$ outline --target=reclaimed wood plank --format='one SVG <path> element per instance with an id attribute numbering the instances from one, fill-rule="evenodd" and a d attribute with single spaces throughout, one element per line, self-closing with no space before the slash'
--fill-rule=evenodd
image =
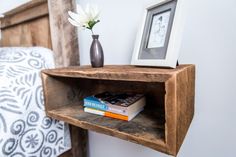
<path id="1" fill-rule="evenodd" d="M 175 69 L 167 69 L 153 68 L 139 67 L 128 65 L 107 65 L 102 68 L 93 68 L 90 66 L 81 66 L 79 67 L 75 66 L 63 68 L 54 69 L 50 70 L 45 70 L 42 72 L 49 74 L 53 76 L 69 77 L 82 78 L 94 79 L 115 80 L 134 81 L 155 82 L 164 82 L 180 71 L 184 70 L 189 66 L 187 65 L 182 65 Z"/>
<path id="2" fill-rule="evenodd" d="M 70 125 L 71 133 L 72 148 L 70 152 L 71 152 L 72 155 L 69 156 L 69 155 L 66 157 L 86 157 L 87 155 L 87 151 L 88 135 L 88 131 L 82 128 L 76 127 L 78 126 Z"/>
<path id="3" fill-rule="evenodd" d="M 50 34 L 49 21 L 48 17 L 44 17 L 36 19 L 33 21 L 26 22 L 19 24 L 21 25 L 16 25 L 3 30 L 2 31 L 2 38 L 0 41 L 0 45 L 3 46 L 40 46 L 44 47 L 51 48 L 51 41 Z"/>
<path id="4" fill-rule="evenodd" d="M 175 74 L 172 78 L 165 82 L 165 88 L 166 92 L 165 99 L 165 120 L 166 118 L 165 130 L 167 151 L 172 155 L 176 155 L 176 135 L 176 126 L 177 124 L 176 119 L 177 115 L 176 106 L 176 76 Z"/>
<path id="5" fill-rule="evenodd" d="M 76 84 L 78 84 L 78 79 L 60 78 L 61 77 L 55 78 L 50 77 L 42 72 L 43 88 L 45 89 L 44 92 L 45 104 L 49 104 L 45 106 L 46 111 L 47 111 L 59 108 L 66 104 L 72 104 L 70 103 L 80 102 L 77 97 L 84 97 L 84 94 L 87 95 L 92 93 L 87 93 L 91 90 L 81 90 L 86 88 L 89 83 L 88 81 L 84 80 L 82 85 L 81 83 L 80 88 L 76 87 Z M 77 127 L 77 128 L 71 125 L 71 130 L 72 148 L 71 150 L 63 154 L 62 157 L 85 157 L 87 153 L 86 142 L 87 144 L 87 130 L 82 129 Z M 93 88 L 90 89 L 93 90 Z M 83 91 L 85 92 L 80 92 Z"/>
<path id="6" fill-rule="evenodd" d="M 177 122 L 176 129 L 177 127 L 177 137 L 176 145 L 177 153 L 180 148 L 187 133 L 189 127 L 193 118 L 194 112 L 194 105 L 195 85 L 195 66 L 189 66 L 186 70 L 179 73 L 176 78 L 176 100 Z"/>
<path id="7" fill-rule="evenodd" d="M 146 146 L 153 149 L 172 155 L 176 156 L 187 132 L 193 116 L 194 108 L 194 93 L 195 69 L 195 65 L 181 65 L 174 69 L 145 68 L 126 65 L 114 66 L 110 65 L 103 68 L 92 68 L 89 66 L 62 68 L 41 71 L 43 78 L 43 82 L 46 100 L 46 111 L 48 115 L 54 118 L 65 121 L 80 128 L 94 131 L 119 138 Z M 108 90 L 118 92 L 134 92 L 145 93 L 147 100 L 145 110 L 132 120 L 128 122 L 91 114 L 83 112 L 83 98 L 87 96 L 103 92 Z M 54 90 L 58 92 L 53 93 Z"/>
<path id="8" fill-rule="evenodd" d="M 80 63 L 79 56 L 78 37 L 77 28 L 71 25 L 68 21 L 68 11 L 70 10 L 75 11 L 76 9 L 76 1 L 74 0 L 50 0 L 49 2 L 48 0 L 49 12 L 50 24 L 51 32 L 52 44 L 52 48 L 54 52 L 55 58 L 55 62 L 57 67 L 65 67 L 73 65 L 79 65 Z"/>
<path id="9" fill-rule="evenodd" d="M 18 24 L 39 18 L 44 16 L 48 16 L 48 10 L 47 1 L 45 0 L 34 0 L 20 6 L 15 9 L 8 12 L 4 13 L 4 18 L 1 19 L 1 23 L 0 28 L 3 30 L 9 27 L 11 27 Z"/>
<path id="10" fill-rule="evenodd" d="M 68 105 L 54 110 L 47 111 L 48 116 L 61 120 L 63 120 L 71 124 L 79 127 L 108 135 L 121 138 L 122 139 L 149 146 L 154 149 L 161 151 L 166 152 L 164 145 L 164 120 L 159 119 L 158 115 L 154 115 L 147 111 L 141 113 L 131 121 L 128 122 L 111 118 L 96 115 L 84 112 L 82 105 L 77 104 Z"/>

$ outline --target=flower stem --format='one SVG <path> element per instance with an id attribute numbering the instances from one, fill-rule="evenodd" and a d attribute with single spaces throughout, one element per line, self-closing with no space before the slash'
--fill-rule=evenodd
<path id="1" fill-rule="evenodd" d="M 92 33 L 93 36 L 94 34 L 94 33 L 92 29 L 90 29 Z"/>

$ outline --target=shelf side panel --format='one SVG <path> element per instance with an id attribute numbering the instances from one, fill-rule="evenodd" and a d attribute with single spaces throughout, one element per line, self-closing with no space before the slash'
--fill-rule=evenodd
<path id="1" fill-rule="evenodd" d="M 47 111 L 61 107 L 62 103 L 64 105 L 69 104 L 73 102 L 75 98 L 75 96 L 73 88 L 60 78 L 54 77 L 51 76 L 43 73 L 41 73 L 43 85 L 44 94 L 45 106 L 46 111 Z M 70 83 L 72 83 L 71 81 Z"/>
<path id="2" fill-rule="evenodd" d="M 194 105 L 195 85 L 195 66 L 193 65 L 191 66 L 190 66 L 186 69 L 185 70 L 178 73 L 176 80 L 177 82 L 177 142 L 177 151 L 179 150 L 187 133 L 189 127 L 193 117 L 194 113 Z"/>
<path id="3" fill-rule="evenodd" d="M 47 114 L 49 113 L 49 112 L 55 109 L 61 108 L 62 106 L 67 105 L 76 101 L 78 101 L 78 95 L 80 95 L 83 93 L 79 93 L 80 91 L 76 89 L 77 80 L 73 79 L 59 77 L 55 77 L 42 73 L 41 73 L 43 85 L 44 94 L 45 106 L 47 116 L 51 116 Z M 66 156 L 64 157 L 70 156 L 77 157 L 84 157 L 87 153 L 87 148 L 86 150 L 88 135 L 87 130 L 70 125 L 71 135 L 72 147 L 71 151 L 60 156 Z M 64 121 L 63 119 L 60 120 Z"/>
<path id="4" fill-rule="evenodd" d="M 167 148 L 168 153 L 172 155 L 176 155 L 176 128 L 177 124 L 176 119 L 177 115 L 176 106 L 176 75 L 173 75 L 169 80 L 165 82 L 165 88 L 166 92 L 165 99 L 165 118 L 166 122 L 165 127 L 165 136 Z"/>

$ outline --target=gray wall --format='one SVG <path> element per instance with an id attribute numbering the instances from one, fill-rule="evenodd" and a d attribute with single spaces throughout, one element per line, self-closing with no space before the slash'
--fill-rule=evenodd
<path id="1" fill-rule="evenodd" d="M 197 67 L 195 113 L 194 119 L 184 142 L 178 155 L 180 157 L 233 157 L 236 153 L 236 97 L 235 93 L 236 87 L 236 8 L 236 0 L 227 0 L 223 1 L 217 0 L 184 0 L 186 4 L 187 16 L 180 57 L 180 63 L 194 63 Z M 136 34 L 143 12 L 142 7 L 156 0 L 78 0 L 78 3 L 84 5 L 88 2 L 97 4 L 101 10 L 101 22 L 95 26 L 95 32 L 100 35 L 100 40 L 103 46 L 105 54 L 105 64 L 129 64 L 130 62 Z M 117 157 L 164 157 L 168 156 L 142 146 L 97 133 L 89 132 L 89 157 L 102 157 L 106 156 Z M 91 41 L 91 35 L 89 31 L 82 31 L 79 33 L 80 41 L 81 64 L 89 64 L 89 49 Z M 8 7 L 2 4 L 15 2 L 17 4 L 19 0 L 13 0 L 5 1 L 1 0 L 0 12 Z"/>

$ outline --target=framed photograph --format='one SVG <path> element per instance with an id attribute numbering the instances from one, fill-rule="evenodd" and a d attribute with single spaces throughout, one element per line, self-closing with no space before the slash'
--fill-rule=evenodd
<path id="1" fill-rule="evenodd" d="M 145 8 L 145 13 L 143 22 L 141 27 L 138 33 L 135 45 L 131 63 L 133 65 L 147 66 L 168 67 L 175 68 L 177 63 L 181 41 L 183 28 L 184 16 L 182 8 L 181 0 L 159 0 L 158 3 Z"/>

